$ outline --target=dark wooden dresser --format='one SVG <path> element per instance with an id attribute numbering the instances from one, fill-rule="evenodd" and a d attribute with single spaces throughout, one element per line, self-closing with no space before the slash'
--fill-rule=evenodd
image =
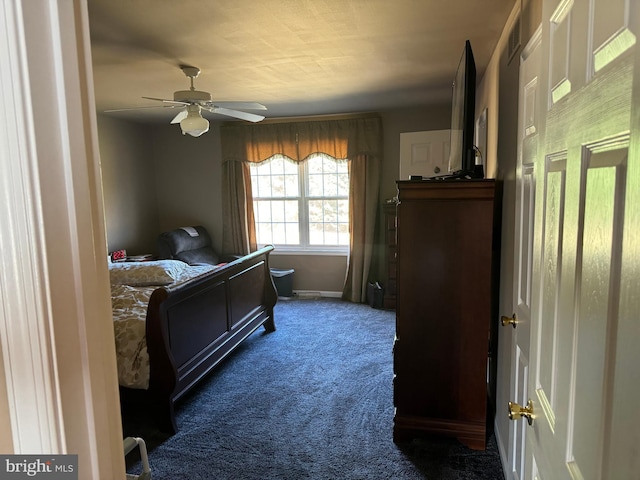
<path id="1" fill-rule="evenodd" d="M 383 206 L 385 239 L 385 260 L 387 281 L 385 286 L 385 290 L 383 304 L 383 308 L 392 310 L 396 308 L 396 290 L 397 268 L 396 261 L 397 257 L 396 226 L 396 202 L 388 203 Z"/>
<path id="2" fill-rule="evenodd" d="M 440 180 L 436 181 L 398 181 L 399 203 L 397 207 L 397 279 L 396 338 L 394 344 L 394 441 L 405 441 L 417 434 L 426 433 L 453 436 L 472 449 L 484 449 L 488 432 L 493 422 L 494 408 L 491 404 L 495 387 L 495 363 L 497 317 L 500 223 L 500 197 L 495 180 Z"/>

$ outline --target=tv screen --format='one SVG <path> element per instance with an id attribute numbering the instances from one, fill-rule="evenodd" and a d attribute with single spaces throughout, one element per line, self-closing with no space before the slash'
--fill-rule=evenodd
<path id="1" fill-rule="evenodd" d="M 475 152 L 473 142 L 474 137 L 476 74 L 475 63 L 470 43 L 467 39 L 455 76 L 453 85 L 449 167 L 449 174 L 458 177 L 475 177 Z"/>

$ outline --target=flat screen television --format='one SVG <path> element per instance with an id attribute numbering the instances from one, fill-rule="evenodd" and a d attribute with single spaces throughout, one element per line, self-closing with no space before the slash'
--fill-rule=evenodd
<path id="1" fill-rule="evenodd" d="M 470 42 L 468 39 L 458 65 L 453 84 L 449 164 L 448 166 L 449 176 L 453 178 L 482 178 L 482 172 L 476 171 L 475 164 L 474 134 L 475 112 L 476 68 Z"/>

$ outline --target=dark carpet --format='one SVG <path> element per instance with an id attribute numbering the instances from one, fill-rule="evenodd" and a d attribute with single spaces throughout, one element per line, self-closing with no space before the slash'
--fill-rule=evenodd
<path id="1" fill-rule="evenodd" d="M 499 480 L 504 478 L 495 442 L 492 436 L 486 451 L 472 451 L 452 438 L 418 439 L 399 445 L 393 443 L 392 347 L 395 330 L 395 313 L 332 299 L 303 299 L 278 302 L 275 310 L 276 332 L 267 335 L 261 327 L 250 337 L 186 398 L 176 405 L 179 433 L 169 437 L 157 431 L 142 412 L 124 416 L 125 436 L 141 436 L 147 443 L 153 480 L 198 479 L 261 479 L 392 479 L 467 480 L 476 479 Z M 127 456 L 128 473 L 140 473 L 140 467 L 133 452 Z"/>

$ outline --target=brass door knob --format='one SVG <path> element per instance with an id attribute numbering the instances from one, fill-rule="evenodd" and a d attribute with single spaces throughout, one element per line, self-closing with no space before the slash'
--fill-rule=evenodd
<path id="1" fill-rule="evenodd" d="M 526 418 L 529 425 L 532 425 L 533 421 L 535 417 L 533 410 L 533 405 L 531 400 L 529 400 L 526 407 L 523 407 L 516 403 L 508 402 L 508 414 L 510 420 L 519 420 L 522 416 Z"/>
<path id="2" fill-rule="evenodd" d="M 502 326 L 505 326 L 512 325 L 513 329 L 514 327 L 515 329 L 518 322 L 516 316 L 515 312 L 512 317 L 501 316 L 501 320 Z"/>

